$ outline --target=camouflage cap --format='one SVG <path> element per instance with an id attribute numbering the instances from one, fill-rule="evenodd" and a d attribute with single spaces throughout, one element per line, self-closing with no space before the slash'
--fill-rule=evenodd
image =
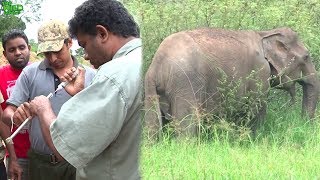
<path id="1" fill-rule="evenodd" d="M 51 20 L 41 25 L 38 31 L 38 47 L 37 54 L 39 54 L 45 52 L 53 51 L 57 51 L 61 50 L 63 46 L 64 40 L 70 37 L 68 33 L 68 29 L 66 25 L 62 21 L 56 20 Z"/>

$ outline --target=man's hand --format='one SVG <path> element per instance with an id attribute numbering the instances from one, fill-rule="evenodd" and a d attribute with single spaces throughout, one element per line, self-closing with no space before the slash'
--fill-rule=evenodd
<path id="1" fill-rule="evenodd" d="M 66 92 L 73 96 L 79 92 L 84 89 L 85 81 L 85 69 L 79 66 L 77 69 L 74 67 L 73 67 L 65 72 L 64 76 L 60 77 L 61 80 L 65 82 L 68 82 L 68 84 L 65 88 Z M 76 74 L 78 75 L 75 75 Z"/>
<path id="2" fill-rule="evenodd" d="M 19 164 L 18 165 L 18 161 L 16 160 L 12 160 L 14 159 L 9 158 L 9 166 L 8 168 L 9 176 L 11 179 L 12 180 L 21 180 L 22 173 L 23 171 Z"/>
<path id="3" fill-rule="evenodd" d="M 51 110 L 51 104 L 49 98 L 48 98 L 45 96 L 41 95 L 34 98 L 29 104 L 29 109 L 32 115 L 35 116 L 44 115 L 47 110 Z"/>
<path id="4" fill-rule="evenodd" d="M 27 102 L 26 102 L 22 104 L 17 108 L 12 117 L 13 119 L 14 124 L 19 125 L 21 125 L 26 119 L 30 117 L 31 118 L 32 116 L 30 110 L 30 104 Z"/>

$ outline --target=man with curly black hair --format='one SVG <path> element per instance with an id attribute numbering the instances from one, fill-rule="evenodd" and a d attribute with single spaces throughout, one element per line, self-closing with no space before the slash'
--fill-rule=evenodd
<path id="1" fill-rule="evenodd" d="M 3 119 L 18 126 L 29 117 L 31 123 L 25 125 L 29 133 L 30 141 L 30 148 L 28 152 L 29 165 L 28 174 L 30 180 L 71 180 L 76 179 L 76 168 L 55 153 L 55 148 L 51 146 L 52 141 L 48 141 L 45 133 L 41 129 L 40 116 L 31 116 L 29 101 L 40 95 L 47 95 L 54 92 L 49 102 L 53 112 L 58 114 L 62 105 L 72 97 L 63 89 L 55 92 L 61 82 L 60 78 L 72 68 L 82 67 L 86 69 L 85 82 L 84 86 L 89 85 L 95 74 L 95 70 L 80 64 L 75 57 L 72 56 L 70 52 L 73 43 L 68 32 L 68 28 L 65 23 L 59 20 L 50 20 L 43 23 L 38 30 L 38 43 L 37 54 L 44 54 L 44 60 L 30 64 L 23 69 L 7 102 L 7 106 L 4 112 Z M 64 129 L 73 129 L 73 126 L 65 126 Z"/>
<path id="2" fill-rule="evenodd" d="M 142 81 L 141 77 L 142 57 L 141 40 L 139 36 L 139 29 L 137 24 L 122 4 L 115 0 L 87 0 L 75 10 L 74 16 L 69 22 L 69 31 L 72 37 L 76 38 L 80 46 L 85 49 L 86 57 L 94 67 L 98 69 L 96 76 L 88 87 L 84 88 L 84 70 L 79 67 L 78 69 L 72 68 L 61 79 L 70 83 L 64 89 L 73 97 L 61 107 L 60 113 L 56 116 L 52 111 L 49 100 L 44 96 L 37 97 L 29 103 L 31 112 L 39 117 L 44 136 L 55 149 L 55 154 L 65 159 L 77 168 L 77 179 L 140 179 L 139 166 L 139 152 L 141 129 L 140 111 L 142 103 L 141 96 Z M 78 75 L 74 76 L 76 70 Z"/>

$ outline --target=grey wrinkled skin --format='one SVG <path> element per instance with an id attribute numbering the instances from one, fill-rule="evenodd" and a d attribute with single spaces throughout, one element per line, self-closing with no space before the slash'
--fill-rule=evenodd
<path id="1" fill-rule="evenodd" d="M 157 137 L 163 125 L 163 120 L 170 118 L 176 124 L 175 128 L 182 130 L 181 135 L 195 135 L 197 131 L 197 115 L 202 111 L 215 113 L 217 106 L 221 105 L 221 100 L 226 94 L 220 93 L 218 85 L 226 76 L 226 83 L 241 82 L 236 92 L 237 97 L 244 97 L 246 93 L 260 91 L 262 95 L 256 98 L 260 100 L 261 104 L 255 113 L 255 123 L 251 127 L 255 128 L 264 118 L 266 111 L 266 100 L 270 86 L 283 89 L 291 93 L 295 92 L 294 85 L 298 82 L 303 88 L 302 112 L 313 119 L 319 94 L 319 81 L 317 77 L 317 73 L 306 48 L 299 39 L 297 33 L 289 28 L 280 28 L 267 31 L 233 31 L 221 29 L 205 28 L 172 34 L 163 40 L 154 56 L 151 64 L 145 76 L 145 123 L 149 137 Z"/>

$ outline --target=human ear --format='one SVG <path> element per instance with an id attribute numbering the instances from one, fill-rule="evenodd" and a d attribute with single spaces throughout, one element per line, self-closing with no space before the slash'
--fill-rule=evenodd
<path id="1" fill-rule="evenodd" d="M 96 25 L 97 35 L 101 40 L 102 42 L 106 41 L 109 37 L 109 33 L 107 29 L 103 26 L 100 25 Z"/>
<path id="2" fill-rule="evenodd" d="M 68 38 L 68 43 L 67 41 L 68 48 L 72 48 L 71 47 L 73 43 L 72 39 L 70 38 Z"/>

